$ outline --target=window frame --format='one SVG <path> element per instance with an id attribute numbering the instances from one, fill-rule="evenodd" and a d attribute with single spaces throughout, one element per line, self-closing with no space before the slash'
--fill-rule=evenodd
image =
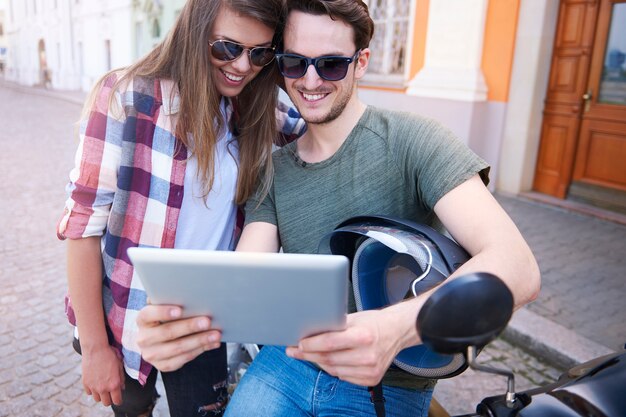
<path id="1" fill-rule="evenodd" d="M 382 72 L 376 72 L 370 67 L 362 80 L 361 84 L 367 86 L 382 86 L 396 88 L 404 88 L 409 84 L 410 66 L 412 56 L 414 24 L 417 0 L 383 0 L 388 9 L 385 11 L 386 19 L 373 19 L 376 26 L 374 34 L 375 39 L 379 34 L 382 24 L 384 28 L 383 50 L 372 49 L 372 43 L 370 43 L 371 53 L 377 55 L 382 54 Z M 394 53 L 393 46 L 394 36 L 393 31 L 397 22 L 405 21 L 407 25 L 406 34 L 403 44 L 405 55 L 401 70 L 395 73 L 385 72 L 390 70 L 391 65 L 390 60 Z M 408 2 L 409 15 L 404 18 L 396 16 L 397 5 L 401 2 Z M 378 0 L 364 0 L 370 9 L 370 15 L 372 15 L 372 2 Z"/>

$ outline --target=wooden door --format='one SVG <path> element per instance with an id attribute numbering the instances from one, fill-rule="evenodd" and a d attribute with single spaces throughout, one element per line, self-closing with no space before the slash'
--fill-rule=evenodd
<path id="1" fill-rule="evenodd" d="M 597 28 L 591 60 L 591 67 L 587 85 L 573 175 L 573 185 L 570 189 L 570 193 L 592 193 L 595 188 L 599 187 L 610 190 L 619 197 L 626 192 L 626 0 L 602 0 L 599 7 Z"/>
<path id="2" fill-rule="evenodd" d="M 547 93 L 543 116 L 541 139 L 533 187 L 537 191 L 565 199 L 572 176 L 572 172 L 577 146 L 581 115 L 583 108 L 582 97 L 586 88 L 596 23 L 598 0 L 561 0 Z"/>
<path id="3" fill-rule="evenodd" d="M 626 74 L 626 67 L 621 60 L 626 50 L 626 0 L 561 0 L 548 89 L 544 111 L 541 140 L 533 188 L 537 191 L 561 198 L 567 197 L 570 192 L 590 186 L 622 193 L 626 190 Z"/>

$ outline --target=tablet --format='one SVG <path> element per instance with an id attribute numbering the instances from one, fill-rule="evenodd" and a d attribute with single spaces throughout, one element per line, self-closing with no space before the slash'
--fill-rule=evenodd
<path id="1" fill-rule="evenodd" d="M 349 262 L 346 257 L 338 255 L 317 255 L 273 253 L 255 253 L 177 249 L 129 248 L 128 254 L 152 304 L 169 304 L 182 306 L 184 317 L 203 315 L 212 317 L 213 327 L 221 329 L 223 342 L 252 343 L 267 345 L 296 345 L 301 338 L 322 332 L 345 329 L 347 309 Z"/>

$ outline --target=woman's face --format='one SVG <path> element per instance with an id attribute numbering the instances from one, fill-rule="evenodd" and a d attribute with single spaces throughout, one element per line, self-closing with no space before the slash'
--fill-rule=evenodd
<path id="1" fill-rule="evenodd" d="M 261 71 L 263 67 L 254 65 L 250 61 L 249 49 L 255 47 L 271 47 L 274 33 L 273 29 L 265 25 L 256 19 L 240 15 L 235 12 L 228 7 L 224 6 L 219 13 L 212 32 L 211 42 L 218 40 L 225 40 L 242 44 L 246 48 L 241 55 L 231 61 L 218 60 L 210 54 L 213 74 L 218 92 L 223 96 L 230 97 L 238 95 L 246 85 Z"/>

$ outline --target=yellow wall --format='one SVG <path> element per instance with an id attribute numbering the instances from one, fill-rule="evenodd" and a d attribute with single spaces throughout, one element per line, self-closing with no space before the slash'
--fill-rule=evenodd
<path id="1" fill-rule="evenodd" d="M 512 69 L 517 26 L 520 4 L 520 0 L 491 0 L 488 7 L 483 50 L 482 68 L 488 88 L 488 101 L 494 101 L 507 102 Z"/>
<path id="2" fill-rule="evenodd" d="M 429 6 L 430 0 L 417 0 L 414 21 L 413 46 L 412 55 L 412 59 L 410 64 L 409 79 L 412 79 L 419 71 L 423 67 L 424 63 L 426 44 L 428 20 Z"/>

